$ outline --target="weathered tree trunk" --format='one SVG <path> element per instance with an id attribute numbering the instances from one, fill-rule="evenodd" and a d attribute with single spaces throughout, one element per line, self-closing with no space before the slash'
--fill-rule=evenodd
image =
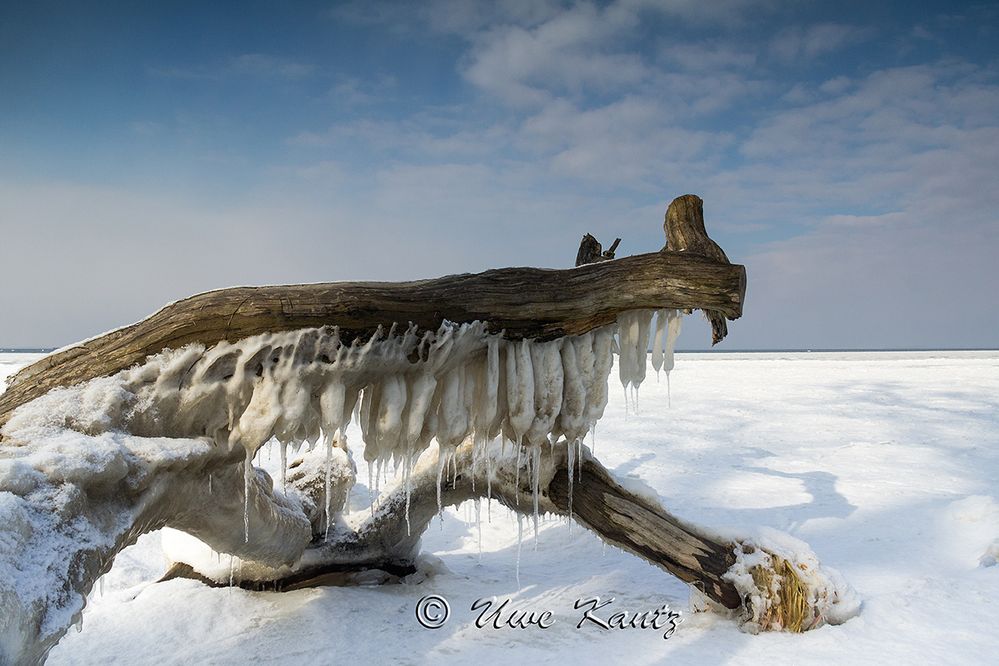
<path id="1" fill-rule="evenodd" d="M 729 260 L 722 248 L 708 236 L 705 229 L 703 213 L 703 200 L 695 195 L 688 194 L 675 198 L 668 207 L 664 222 L 664 229 L 667 241 L 664 251 L 673 251 L 703 256 L 723 264 L 728 264 Z M 712 327 L 712 343 L 716 344 L 727 336 L 726 313 L 710 308 L 702 308 Z"/>
<path id="2" fill-rule="evenodd" d="M 597 263 L 566 270 L 511 268 L 412 282 L 396 283 L 356 282 L 233 288 L 204 293 L 172 304 L 141 321 L 52 354 L 17 372 L 0 398 L 0 429 L 16 407 L 54 389 L 113 374 L 129 367 L 162 350 L 199 342 L 209 347 L 223 340 L 234 341 L 260 333 L 338 325 L 342 341 L 369 337 L 381 326 L 410 322 L 426 330 L 434 330 L 445 320 L 456 322 L 483 321 L 509 339 L 532 338 L 541 340 L 580 334 L 613 322 L 622 311 L 646 308 L 704 309 L 734 319 L 741 316 L 746 283 L 745 268 L 702 257 L 672 252 L 659 252 Z"/>
<path id="3" fill-rule="evenodd" d="M 663 569 L 699 590 L 712 601 L 732 611 L 744 603 L 733 583 L 723 577 L 734 562 L 734 543 L 720 542 L 672 515 L 661 505 L 628 490 L 583 446 L 581 459 L 570 462 L 564 440 L 544 454 L 539 495 L 540 510 L 563 516 L 571 516 L 609 543 L 626 550 Z M 406 509 L 406 489 L 400 486 L 379 503 L 377 514 L 355 531 L 340 531 L 310 548 L 309 565 L 268 578 L 237 579 L 237 584 L 249 590 L 289 590 L 325 584 L 343 573 L 379 569 L 395 575 L 411 574 L 419 539 L 442 506 L 454 506 L 471 499 L 491 497 L 516 512 L 527 515 L 534 503 L 525 457 L 519 476 L 516 472 L 516 458 L 508 457 L 497 467 L 488 471 L 484 464 L 473 465 L 472 444 L 464 444 L 455 452 L 454 465 L 457 471 L 442 481 L 440 507 L 437 503 L 437 458 L 433 455 L 422 461 L 412 477 L 408 513 Z M 176 563 L 163 578 L 185 577 L 199 579 L 211 585 L 227 585 L 202 576 L 186 563 Z M 317 493 L 312 499 L 317 506 L 323 504 L 323 497 Z M 570 501 L 570 484 L 574 497 Z M 308 492 L 300 483 L 298 489 Z"/>
<path id="4" fill-rule="evenodd" d="M 402 573 L 412 567 L 420 535 L 437 511 L 437 466 L 431 455 L 413 473 L 409 502 L 402 487 L 385 499 L 374 516 L 354 531 L 338 525 L 328 534 L 317 530 L 319 508 L 327 504 L 315 461 L 289 478 L 304 499 L 303 508 L 272 490 L 269 477 L 249 466 L 251 451 L 202 439 L 186 439 L 186 452 L 177 447 L 179 434 L 154 431 L 129 438 L 116 450 L 114 463 L 71 480 L 42 474 L 19 480 L 18 493 L 41 516 L 53 495 L 69 484 L 83 498 L 54 515 L 44 535 L 11 526 L 12 544 L 25 551 L 53 549 L 73 563 L 65 574 L 25 593 L 0 581 L 0 597 L 13 611 L 0 621 L 0 637 L 11 635 L 11 642 L 0 641 L 0 658 L 39 660 L 63 633 L 100 573 L 108 569 L 115 554 L 144 531 L 173 525 L 203 540 L 210 548 L 254 562 L 254 575 L 240 577 L 240 584 L 281 590 L 325 581 L 336 573 L 374 567 Z M 588 332 L 614 322 L 620 313 L 640 309 L 703 309 L 712 323 L 714 343 L 726 335 L 726 320 L 741 316 L 746 286 L 745 268 L 732 264 L 704 230 L 701 199 L 687 194 L 670 204 L 665 223 L 668 248 L 660 252 L 591 263 L 567 270 L 512 268 L 405 283 L 339 283 L 222 289 L 176 302 L 139 322 L 47 356 L 16 374 L 0 398 L 0 429 L 15 409 L 55 389 L 118 373 L 161 351 L 198 343 L 206 347 L 262 334 L 335 325 L 343 342 L 374 337 L 382 327 L 409 322 L 427 331 L 444 323 L 486 322 L 489 330 L 509 338 L 546 340 Z M 727 573 L 741 544 L 721 543 L 669 514 L 661 505 L 628 491 L 588 453 L 573 471 L 563 441 L 544 459 L 538 475 L 541 511 L 569 514 L 570 474 L 579 474 L 571 510 L 576 518 L 607 540 L 675 574 L 727 609 L 747 606 Z M 445 484 L 442 500 L 448 505 L 483 496 L 491 485 L 492 496 L 513 509 L 534 505 L 527 475 L 511 459 L 499 460 L 489 483 L 472 461 L 472 446 L 467 443 L 457 447 L 457 477 Z M 352 472 L 333 478 L 331 512 L 340 512 Z M 23 437 L 3 453 L 15 459 L 38 444 Z M 93 523 L 93 543 L 74 542 L 80 520 Z M 196 574 L 179 566 L 171 575 Z M 609 259 L 593 238 L 599 259 Z M 151 455 L 161 446 L 168 455 Z M 50 453 L 61 456 L 56 441 Z"/>
<path id="5" fill-rule="evenodd" d="M 610 543 L 626 550 L 660 567 L 696 588 L 711 600 L 729 609 L 737 609 L 743 601 L 731 582 L 722 577 L 734 563 L 733 544 L 720 542 L 704 534 L 694 526 L 675 517 L 664 507 L 629 491 L 616 482 L 612 474 L 592 456 L 585 455 L 579 475 L 573 479 L 572 516 Z M 569 512 L 570 470 L 561 467 L 553 478 L 548 489 L 550 499 L 564 514 Z"/>

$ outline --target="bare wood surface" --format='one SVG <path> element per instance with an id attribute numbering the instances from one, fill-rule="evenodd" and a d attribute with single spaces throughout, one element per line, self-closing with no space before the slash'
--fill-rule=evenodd
<path id="1" fill-rule="evenodd" d="M 575 262 L 576 267 L 597 262 L 602 260 L 602 245 L 595 237 L 588 233 L 583 236 L 580 243 Z"/>
<path id="2" fill-rule="evenodd" d="M 664 251 L 669 251 L 700 255 L 725 264 L 730 263 L 725 253 L 718 244 L 709 237 L 705 228 L 702 198 L 692 194 L 687 194 L 676 198 L 668 206 L 664 222 L 664 229 L 667 241 Z M 712 327 L 712 344 L 716 344 L 727 336 L 726 313 L 709 308 L 702 308 Z"/>
<path id="3" fill-rule="evenodd" d="M 207 292 L 170 304 L 146 319 L 50 355 L 16 373 L 0 398 L 0 428 L 15 408 L 55 388 L 71 385 L 125 369 L 164 349 L 195 343 L 211 346 L 223 340 L 234 341 L 257 334 L 329 325 L 339 325 L 342 339 L 370 336 L 380 326 L 411 322 L 424 329 L 435 329 L 445 320 L 456 322 L 487 321 L 493 333 L 502 331 L 508 339 L 532 338 L 547 339 L 582 333 L 613 322 L 621 311 L 643 308 L 703 309 L 733 319 L 741 315 L 746 283 L 745 268 L 691 254 L 666 251 L 639 255 L 567 269 L 510 268 L 410 282 L 348 282 L 258 287 L 239 287 Z"/>
<path id="4" fill-rule="evenodd" d="M 576 267 L 587 264 L 610 260 L 614 259 L 617 248 L 621 241 L 618 237 L 607 250 L 603 250 L 601 244 L 595 237 L 590 234 L 585 234 L 580 243 L 575 263 Z"/>
<path id="5" fill-rule="evenodd" d="M 588 456 L 582 466 L 581 478 L 574 479 L 572 514 L 575 519 L 598 534 L 606 541 L 624 549 L 669 572 L 704 593 L 707 597 L 729 609 L 737 609 L 743 601 L 732 583 L 721 577 L 735 562 L 733 546 L 716 540 L 704 534 L 694 526 L 674 516 L 662 506 L 627 490 L 615 481 L 612 474 L 594 458 Z M 549 486 L 549 497 L 563 512 L 568 512 L 569 470 L 562 468 L 557 471 Z"/>

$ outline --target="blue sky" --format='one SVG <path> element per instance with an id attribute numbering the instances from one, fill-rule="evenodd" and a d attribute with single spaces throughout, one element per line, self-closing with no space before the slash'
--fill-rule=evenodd
<path id="1" fill-rule="evenodd" d="M 731 326 L 727 348 L 999 347 L 999 9 L 996 4 L 642 0 L 596 3 L 500 2 L 350 3 L 4 3 L 0 16 L 0 346 L 57 346 L 135 320 L 171 300 L 219 286 L 349 279 L 409 279 L 509 265 L 569 266 L 582 233 L 622 238 L 621 255 L 652 251 L 662 246 L 661 217 L 670 198 L 690 191 L 703 196 L 709 233 L 750 273 L 745 317 Z M 691 320 L 680 346 L 703 347 L 708 339 L 706 325 Z"/>

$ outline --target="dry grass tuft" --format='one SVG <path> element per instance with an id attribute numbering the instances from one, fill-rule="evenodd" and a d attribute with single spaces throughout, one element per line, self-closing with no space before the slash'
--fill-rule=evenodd
<path id="1" fill-rule="evenodd" d="M 764 630 L 781 630 L 796 633 L 802 632 L 814 627 L 817 619 L 809 600 L 809 591 L 792 564 L 787 560 L 770 553 L 770 566 L 756 566 L 751 569 L 753 580 L 759 590 L 767 599 L 768 603 L 759 620 L 760 628 Z"/>

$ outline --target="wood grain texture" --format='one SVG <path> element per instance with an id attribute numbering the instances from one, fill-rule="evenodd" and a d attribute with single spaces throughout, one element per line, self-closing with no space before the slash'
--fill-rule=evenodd
<path id="1" fill-rule="evenodd" d="M 664 222 L 664 230 L 667 240 L 664 250 L 700 255 L 722 263 L 730 263 L 727 256 L 720 246 L 708 236 L 705 227 L 703 211 L 703 200 L 696 195 L 688 194 L 676 198 L 668 206 Z M 716 344 L 727 336 L 726 313 L 709 308 L 702 308 L 712 327 L 712 344 Z"/>
<path id="2" fill-rule="evenodd" d="M 381 501 L 375 515 L 355 530 L 341 530 L 325 539 L 317 534 L 307 565 L 272 580 L 254 580 L 235 583 L 245 589 L 282 591 L 315 586 L 344 584 L 345 574 L 377 569 L 399 577 L 411 573 L 420 538 L 443 506 L 456 506 L 471 499 L 488 497 L 525 516 L 532 516 L 533 498 L 526 466 L 517 475 L 510 459 L 504 467 L 494 468 L 491 483 L 487 483 L 485 466 L 472 463 L 472 446 L 468 442 L 457 448 L 454 461 L 455 476 L 446 478 L 441 488 L 441 505 L 437 504 L 437 460 L 427 460 L 414 474 L 407 503 L 405 487 L 396 488 Z M 744 602 L 732 583 L 723 576 L 735 561 L 734 544 L 711 538 L 703 530 L 672 515 L 662 504 L 636 494 L 617 483 L 612 473 L 594 457 L 587 447 L 582 449 L 582 466 L 568 458 L 565 442 L 542 454 L 551 468 L 541 476 L 547 481 L 539 483 L 540 510 L 569 517 L 569 473 L 574 474 L 571 516 L 606 542 L 632 553 L 674 575 L 728 609 L 740 608 Z M 162 580 L 179 577 L 192 578 L 220 587 L 227 583 L 210 581 L 183 564 L 170 570 Z"/>
<path id="3" fill-rule="evenodd" d="M 746 283 L 745 268 L 697 255 L 664 251 L 590 264 L 571 269 L 508 268 L 411 282 L 345 282 L 257 287 L 237 287 L 203 293 L 169 305 L 144 320 L 49 355 L 12 376 L 7 391 L 0 396 L 0 428 L 16 407 L 59 387 L 68 386 L 123 370 L 162 350 L 199 342 L 207 346 L 264 333 L 324 326 L 339 326 L 342 339 L 367 338 L 381 326 L 411 322 L 423 329 L 436 329 L 445 320 L 456 322 L 487 321 L 492 332 L 502 332 L 509 339 L 534 338 L 543 340 L 582 333 L 613 322 L 621 311 L 642 308 L 704 309 L 734 319 L 741 315 Z"/>
<path id="4" fill-rule="evenodd" d="M 574 479 L 572 513 L 575 519 L 598 534 L 606 541 L 626 550 L 667 571 L 696 588 L 712 600 L 730 609 L 739 608 L 743 602 L 734 585 L 722 577 L 735 562 L 734 545 L 715 540 L 692 525 L 670 514 L 662 505 L 630 492 L 615 481 L 612 474 L 594 458 L 587 456 L 582 465 L 581 479 Z M 560 468 L 548 486 L 549 499 L 564 512 L 568 512 L 569 481 L 567 468 Z"/>

